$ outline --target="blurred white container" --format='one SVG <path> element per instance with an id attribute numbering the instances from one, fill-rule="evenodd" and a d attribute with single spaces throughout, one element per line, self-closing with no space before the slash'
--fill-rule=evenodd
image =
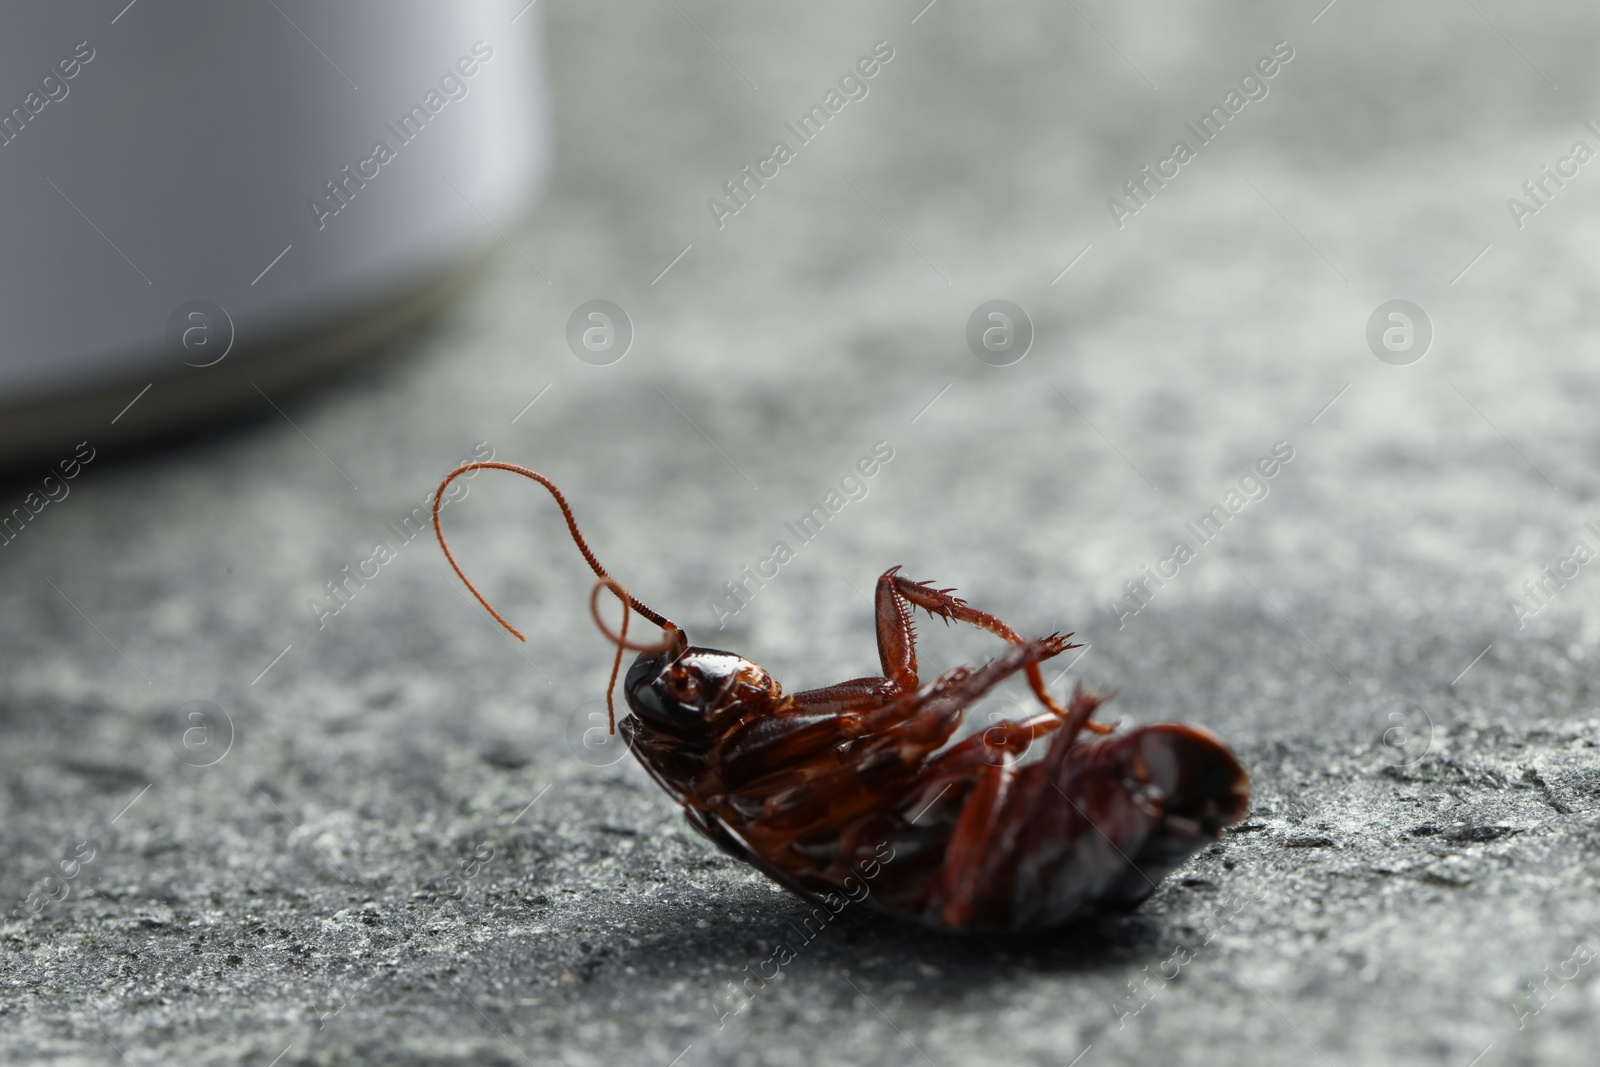
<path id="1" fill-rule="evenodd" d="M 206 0 L 137 0 L 127 5 L 72 0 L 0 8 L 0 464 L 11 465 L 83 439 L 112 444 L 220 415 L 360 353 L 434 304 L 529 206 L 547 162 L 547 128 L 535 9 L 524 0 L 350 0 L 220 4 Z"/>

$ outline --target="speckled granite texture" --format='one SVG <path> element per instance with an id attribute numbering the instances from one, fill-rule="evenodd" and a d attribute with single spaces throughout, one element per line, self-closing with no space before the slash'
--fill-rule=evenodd
<path id="1" fill-rule="evenodd" d="M 375 368 L 281 404 L 247 425 L 133 458 L 99 457 L 0 554 L 7 608 L 0 622 L 0 1061 L 60 1064 L 1077 1064 L 1588 1064 L 1600 1039 L 1600 714 L 1592 681 L 1600 651 L 1597 501 L 1600 173 L 1572 158 L 1576 140 L 1600 149 L 1594 56 L 1600 19 L 1586 4 L 1293 4 L 933 3 L 546 3 L 559 160 L 547 196 L 461 303 Z M 1129 721 L 1192 720 L 1228 738 L 1255 776 L 1253 814 L 1131 915 L 1010 942 L 937 936 L 849 908 L 748 1002 L 733 987 L 793 934 L 802 904 L 704 845 L 625 752 L 592 743 L 610 656 L 585 616 L 589 584 L 546 499 L 517 479 L 482 476 L 447 514 L 456 550 L 529 641 L 517 647 L 459 590 L 435 547 L 404 525 L 440 476 L 476 448 L 556 475 L 609 565 L 701 642 L 743 651 L 798 688 L 873 669 L 869 583 L 896 562 L 1033 632 L 1073 628 L 1090 647 L 1065 678 L 1120 691 L 1108 711 Z M 882 40 L 894 57 L 719 230 L 708 203 Z M 735 615 L 712 603 L 879 440 L 895 458 Z M 1283 40 L 1294 56 L 1119 228 L 1106 206 Z M 595 367 L 567 349 L 567 317 L 593 298 L 621 305 L 637 333 L 624 360 Z M 1036 331 L 1025 359 L 997 368 L 968 351 L 967 318 L 993 298 L 1020 304 Z M 1368 349 L 1368 318 L 1393 298 L 1421 305 L 1434 335 L 1421 361 L 1392 366 Z M 985 636 L 926 626 L 925 664 L 942 667 L 993 653 Z M 333 613 L 325 591 L 347 568 L 372 574 Z M 1279 442 L 1292 456 L 1269 481 L 1249 474 Z M 1216 504 L 1228 520 L 1204 542 L 1189 527 Z M 1545 164 L 1577 173 L 1527 199 Z M 64 885 L 69 896 L 30 916 L 30 894 Z"/>

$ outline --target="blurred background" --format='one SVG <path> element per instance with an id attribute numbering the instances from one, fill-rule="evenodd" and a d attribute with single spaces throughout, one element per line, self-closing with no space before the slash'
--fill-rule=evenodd
<path id="1" fill-rule="evenodd" d="M 1014 3 L 734 4 L 687 0 L 212 5 L 86 0 L 0 16 L 0 303 L 9 341 L 0 348 L 0 557 L 10 609 L 0 624 L 0 1048 L 15 1062 L 1116 1063 L 1579 1063 L 1595 1044 L 1600 719 L 1589 680 L 1600 645 L 1596 439 L 1597 13 L 1581 3 Z M 516 645 L 462 592 L 422 525 L 431 491 L 456 463 L 490 457 L 544 470 L 565 489 L 597 553 L 628 587 L 703 643 L 748 655 L 796 690 L 874 671 L 870 584 L 896 563 L 1032 634 L 1071 629 L 1089 647 L 1052 682 L 1117 690 L 1108 716 L 1202 724 L 1224 737 L 1254 774 L 1253 814 L 1133 913 L 1022 942 L 949 939 L 850 909 L 751 1000 L 736 991 L 805 907 L 704 844 L 603 726 L 609 647 L 585 617 L 590 580 L 543 493 L 511 477 L 475 476 L 443 512 L 457 558 L 529 642 Z M 993 655 L 992 638 L 923 625 L 925 673 Z M 1027 710 L 1020 687 L 973 711 L 974 722 Z M 890 457 L 858 490 L 840 480 L 873 450 Z M 829 516 L 812 538 L 790 528 L 819 505 Z M 781 540 L 794 558 L 754 582 Z"/>

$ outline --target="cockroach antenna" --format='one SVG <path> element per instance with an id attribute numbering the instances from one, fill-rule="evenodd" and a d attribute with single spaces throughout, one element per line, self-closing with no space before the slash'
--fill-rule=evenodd
<path id="1" fill-rule="evenodd" d="M 561 511 L 576 546 L 598 579 L 591 593 L 591 614 L 602 633 L 616 645 L 616 653 L 607 692 L 609 732 L 615 734 L 613 692 L 624 650 L 654 653 L 687 648 L 687 640 L 680 627 L 633 596 L 603 567 L 582 536 L 570 506 L 557 486 L 544 475 L 527 467 L 501 462 L 481 461 L 461 465 L 447 475 L 436 491 L 432 507 L 432 520 L 437 539 L 451 567 L 467 588 L 497 622 L 520 641 L 526 642 L 526 638 L 497 611 L 467 577 L 453 555 L 443 534 L 439 514 L 446 489 L 454 479 L 475 470 L 490 469 L 509 471 L 537 482 L 550 492 Z M 644 616 L 664 631 L 662 642 L 649 645 L 626 641 L 630 609 Z M 601 587 L 609 588 L 623 604 L 623 614 L 620 633 L 614 635 L 599 616 L 598 595 Z"/>

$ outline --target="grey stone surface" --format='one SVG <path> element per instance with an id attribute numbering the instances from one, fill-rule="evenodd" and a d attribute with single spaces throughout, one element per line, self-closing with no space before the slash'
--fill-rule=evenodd
<path id="1" fill-rule="evenodd" d="M 1526 621 L 1507 605 L 1597 522 L 1595 164 L 1517 228 L 1504 201 L 1591 132 L 1597 15 L 1579 4 L 1273 5 L 970 4 L 666 5 L 619 2 L 540 5 L 551 35 L 559 159 L 549 194 L 465 302 L 378 368 L 284 405 L 304 436 L 277 415 L 131 460 L 96 462 L 0 555 L 9 608 L 0 622 L 0 1060 L 66 1064 L 609 1063 L 1474 1064 L 1591 1064 L 1596 1043 L 1600 773 L 1600 601 L 1587 566 Z M 584 746 L 610 658 L 585 616 L 588 583 L 545 498 L 517 479 L 481 477 L 446 516 L 465 565 L 530 640 L 516 647 L 457 589 L 434 545 L 390 531 L 478 441 L 560 479 L 604 560 L 701 642 L 743 651 L 798 688 L 860 675 L 874 664 L 868 584 L 891 563 L 949 585 L 1028 632 L 1072 627 L 1092 646 L 1068 676 L 1119 691 L 1111 715 L 1202 723 L 1231 741 L 1255 777 L 1253 814 L 1131 915 L 1014 941 L 946 938 L 850 908 L 735 1015 L 730 987 L 793 934 L 802 904 L 703 845 L 629 757 Z M 855 101 L 719 231 L 704 203 L 880 39 L 896 54 Z M 1280 39 L 1296 56 L 1196 159 L 1118 230 L 1104 203 Z M 895 459 L 720 631 L 708 602 L 879 439 Z M 621 363 L 590 367 L 565 348 L 566 316 L 596 297 L 625 307 L 638 335 Z M 966 349 L 968 313 L 997 297 L 1025 307 L 1038 333 L 1025 360 L 993 368 Z M 1394 297 L 1419 302 L 1437 334 L 1421 362 L 1391 367 L 1366 348 L 1368 315 Z M 1281 440 L 1294 458 L 1204 546 L 1185 530 Z M 323 626 L 307 604 L 383 538 L 396 555 Z M 1196 556 L 1121 625 L 1109 603 L 1181 538 Z M 984 637 L 924 626 L 927 664 L 970 662 L 994 651 Z M 28 918 L 23 902 L 82 841 L 94 850 L 61 900 Z M 233 743 L 212 766 L 192 728 L 196 699 L 226 712 Z"/>

